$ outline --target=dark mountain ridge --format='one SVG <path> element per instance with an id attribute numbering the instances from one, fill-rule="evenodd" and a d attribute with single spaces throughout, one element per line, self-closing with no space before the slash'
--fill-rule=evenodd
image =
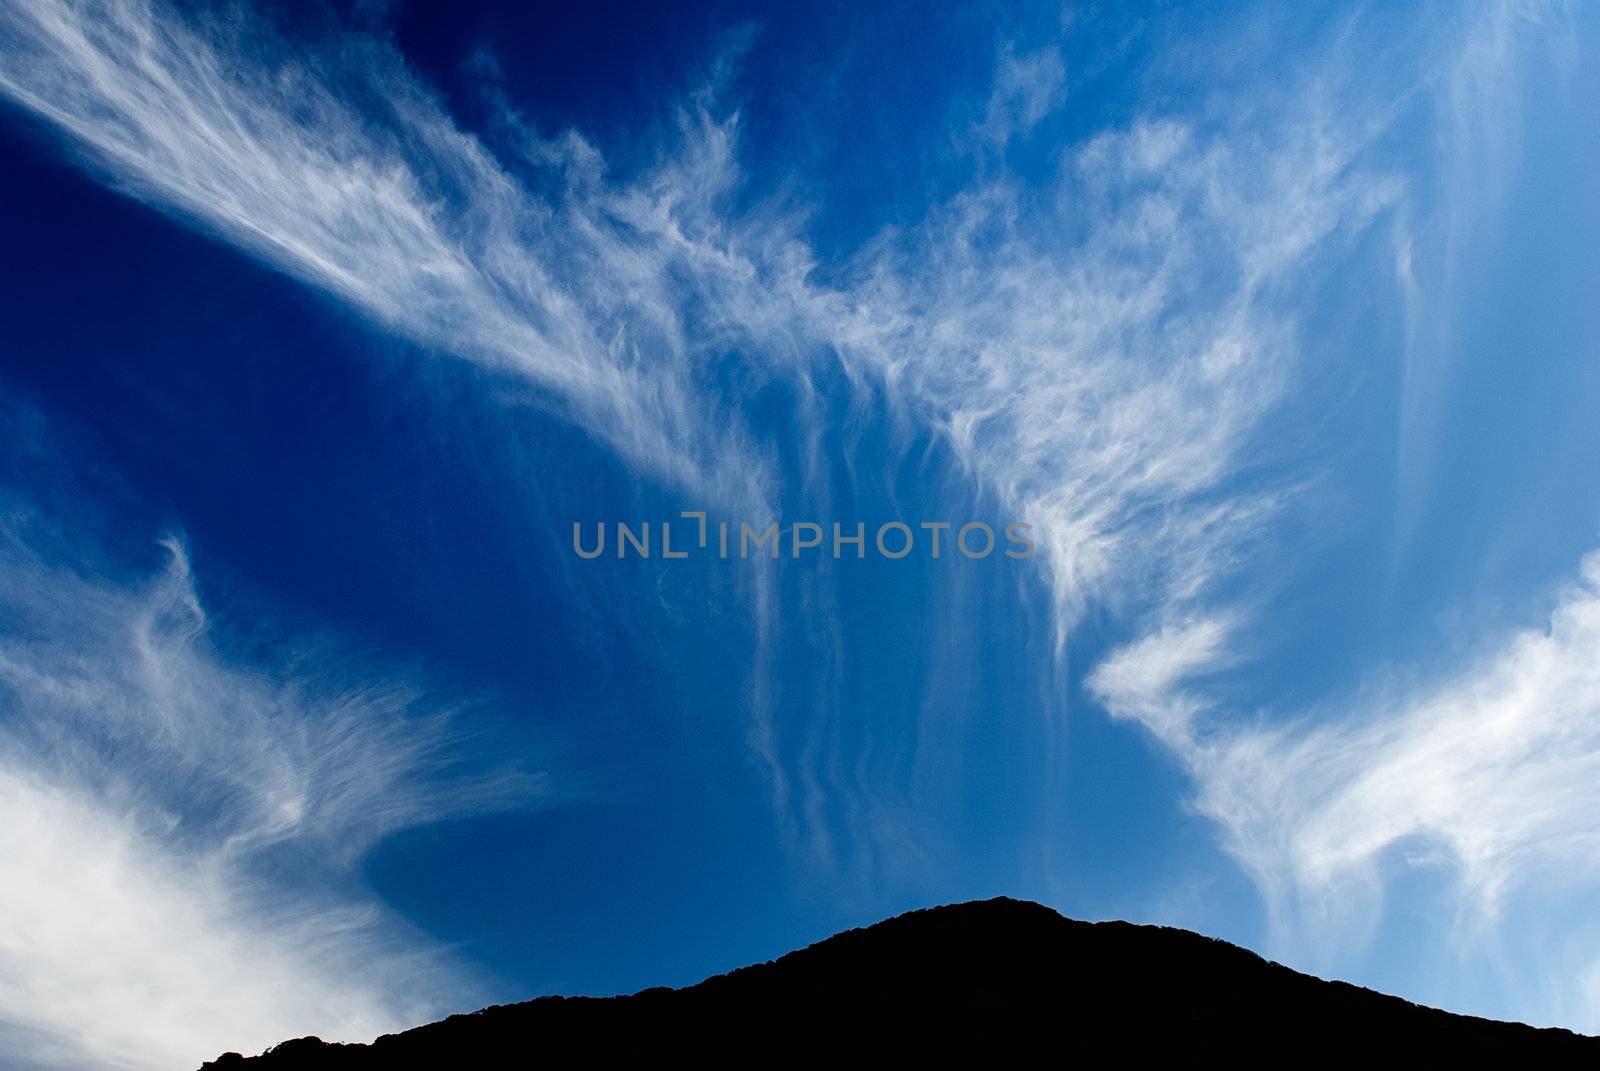
<path id="1" fill-rule="evenodd" d="M 288 1041 L 255 1058 L 229 1052 L 202 1070 L 528 1067 L 549 1060 L 683 1057 L 716 1061 L 983 1053 L 990 1058 L 1092 1059 L 1203 1055 L 1281 1060 L 1417 1057 L 1484 1060 L 1499 1057 L 1563 1064 L 1600 1062 L 1600 1038 L 1448 1013 L 1341 982 L 1306 976 L 1225 942 L 1173 928 L 1073 921 L 1035 903 L 1000 898 L 914 911 L 682 989 L 657 988 L 622 997 L 549 997 L 462 1014 L 363 1044 L 336 1044 L 309 1037 Z"/>

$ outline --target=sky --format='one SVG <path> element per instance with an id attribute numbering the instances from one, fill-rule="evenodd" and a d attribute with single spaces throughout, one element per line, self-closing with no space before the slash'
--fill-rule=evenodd
<path id="1" fill-rule="evenodd" d="M 355 1041 L 489 1003 L 687 983 L 910 908 L 1004 893 L 1076 916 L 1186 926 L 1287 963 L 1452 1010 L 1600 1032 L 1600 311 L 1600 8 L 1582 3 L 1423 5 L 583 5 L 0 1 L 0 917 L 0 1062 L 17 1067 L 176 1067 L 306 1034 Z M 714 554 L 716 524 L 782 525 L 782 554 Z M 997 552 L 970 558 L 948 541 L 970 521 L 997 532 Z M 617 523 L 654 528 L 654 554 L 617 556 Z M 904 558 L 878 552 L 872 534 L 897 521 L 914 537 Z M 574 548 L 600 525 L 614 541 L 592 560 Z M 834 523 L 867 543 L 829 553 Z M 1036 552 L 1004 555 L 1013 522 Z M 790 551 L 806 522 L 824 545 Z"/>

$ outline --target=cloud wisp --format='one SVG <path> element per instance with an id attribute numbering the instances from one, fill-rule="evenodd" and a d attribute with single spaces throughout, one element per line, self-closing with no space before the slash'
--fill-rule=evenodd
<path id="1" fill-rule="evenodd" d="M 339 41 L 343 62 L 289 46 L 254 24 L 186 21 L 149 2 L 99 7 L 55 0 L 6 8 L 0 91 L 68 136 L 122 187 L 341 297 L 414 340 L 531 379 L 640 470 L 746 503 L 769 498 L 774 479 L 728 385 L 707 368 L 734 347 L 756 377 L 784 373 L 812 386 L 814 370 L 842 357 L 858 386 L 881 385 L 892 403 L 937 429 L 978 476 L 1045 529 L 1063 633 L 1088 602 L 1154 573 L 1172 594 L 1198 590 L 1267 503 L 1216 494 L 1260 420 L 1285 388 L 1296 350 L 1293 308 L 1277 291 L 1332 238 L 1357 231 L 1397 196 L 1397 184 L 1358 165 L 1374 123 L 1337 114 L 1315 81 L 1282 102 L 1275 122 L 1198 125 L 1182 117 L 1142 119 L 1067 150 L 1043 189 L 995 167 L 906 235 L 887 234 L 856 258 L 851 283 L 821 286 L 796 217 L 768 210 L 734 212 L 728 195 L 738 188 L 737 116 L 716 120 L 703 96 L 680 113 L 681 144 L 630 184 L 609 182 L 601 154 L 576 134 L 528 139 L 513 167 L 456 126 L 387 45 L 366 37 Z M 974 137 L 985 146 L 1025 137 L 1064 99 L 1061 61 L 1048 51 L 1018 57 L 1003 48 L 992 100 Z M 536 196 L 524 181 L 531 167 L 560 192 Z"/>
<path id="2" fill-rule="evenodd" d="M 384 42 L 354 34 L 338 41 L 333 55 L 292 48 L 249 16 L 184 19 L 152 3 L 52 3 L 0 5 L 0 92 L 66 135 L 94 166 L 133 195 L 218 235 L 293 276 L 325 289 L 413 341 L 534 382 L 566 413 L 642 469 L 677 485 L 743 502 L 761 499 L 765 478 L 732 429 L 720 428 L 696 388 L 691 349 L 670 269 L 676 259 L 704 256 L 693 240 L 710 202 L 726 188 L 717 173 L 727 131 L 702 115 L 685 114 L 687 150 L 625 192 L 598 185 L 595 154 L 571 138 L 539 161 L 570 179 L 575 196 L 550 201 L 535 197 L 473 138 L 459 131 Z"/>
<path id="3" fill-rule="evenodd" d="M 1600 662 L 1600 553 L 1591 553 L 1582 561 L 1579 578 L 1560 595 L 1546 628 L 1515 633 L 1472 664 L 1432 684 L 1363 697 L 1358 706 L 1331 716 L 1251 724 L 1229 716 L 1197 681 L 1237 655 L 1229 622 L 1204 620 L 1155 634 L 1118 652 L 1095 671 L 1089 684 L 1113 716 L 1141 723 L 1185 761 L 1198 783 L 1194 805 L 1223 829 L 1225 844 L 1265 891 L 1281 940 L 1336 933 L 1356 947 L 1379 921 L 1389 867 L 1400 847 L 1420 844 L 1444 853 L 1462 922 L 1477 936 L 1505 921 L 1521 893 L 1550 897 L 1558 888 L 1576 903 L 1600 889 L 1600 826 Z"/>
<path id="4" fill-rule="evenodd" d="M 1089 689 L 1114 717 L 1138 723 L 1183 761 L 1195 779 L 1194 808 L 1217 822 L 1225 846 L 1263 890 L 1278 945 L 1337 964 L 1366 951 L 1392 903 L 1430 887 L 1426 912 L 1463 961 L 1492 947 L 1498 934 L 1550 942 L 1546 976 L 1503 980 L 1529 968 L 1529 955 L 1509 955 L 1488 968 L 1531 1018 L 1593 1024 L 1600 1009 L 1581 994 L 1593 955 L 1580 964 L 1559 946 L 1593 939 L 1580 918 L 1600 886 L 1600 873 L 1587 864 L 1595 845 L 1593 777 L 1600 741 L 1592 730 L 1600 698 L 1593 670 L 1599 560 L 1590 554 L 1552 612 L 1547 629 L 1518 632 L 1469 663 L 1437 672 L 1433 681 L 1332 700 L 1300 714 L 1271 709 L 1252 715 L 1231 708 L 1219 684 L 1252 653 L 1251 615 L 1216 604 L 1166 607 L 1140 637 L 1108 655 L 1087 679 Z M 1394 548 L 1403 552 L 1427 503 L 1432 430 L 1449 364 L 1463 250 L 1495 226 L 1516 170 L 1527 72 L 1536 54 L 1558 67 L 1570 66 L 1574 35 L 1562 5 L 1490 5 L 1443 27 L 1446 46 L 1417 82 L 1439 136 L 1435 183 L 1446 192 L 1433 206 L 1409 183 L 1395 202 L 1397 295 L 1403 316 Z"/>
<path id="5" fill-rule="evenodd" d="M 1065 71 L 1053 53 L 1001 51 L 992 98 L 973 137 L 989 158 L 980 178 L 908 232 L 883 234 L 832 285 L 819 282 L 796 216 L 771 209 L 735 212 L 737 116 L 716 119 L 705 96 L 680 112 L 680 144 L 632 182 L 612 182 L 600 153 L 577 134 L 524 138 L 519 159 L 504 162 L 455 124 L 385 42 L 343 37 L 336 48 L 293 47 L 254 22 L 181 17 L 152 2 L 102 6 L 52 0 L 0 8 L 0 92 L 58 130 L 120 187 L 337 296 L 405 337 L 530 382 L 638 470 L 714 501 L 769 503 L 781 481 L 811 476 L 777 471 L 742 410 L 743 393 L 783 376 L 807 399 L 842 361 L 856 413 L 878 404 L 933 430 L 977 481 L 1040 530 L 1055 604 L 1057 652 L 1087 606 L 1098 600 L 1132 608 L 1191 601 L 1228 570 L 1276 506 L 1277 489 L 1227 489 L 1261 421 L 1287 389 L 1297 357 L 1296 319 L 1282 289 L 1331 241 L 1358 231 L 1396 197 L 1396 184 L 1357 165 L 1370 126 L 1336 115 L 1316 82 L 1286 100 L 1274 122 L 1143 118 L 1065 150 L 1051 179 L 1025 181 L 1005 168 L 1007 146 L 1026 140 L 1064 99 Z M 777 730 L 758 710 L 751 738 L 785 796 Z M 775 596 L 763 572 L 753 588 L 758 631 L 774 628 Z M 803 461 L 822 447 L 824 428 L 802 429 Z M 716 371 L 732 352 L 744 363 L 736 378 Z M 827 406 L 797 414 L 814 426 Z"/>
<path id="6" fill-rule="evenodd" d="M 876 371 L 945 435 L 974 474 L 1039 529 L 1051 573 L 1060 645 L 1091 601 L 1134 607 L 1190 602 L 1233 567 L 1241 544 L 1258 530 L 1284 488 L 1238 489 L 1245 452 L 1300 368 L 1297 316 L 1281 289 L 1317 258 L 1321 244 L 1351 236 L 1396 199 L 1398 184 L 1358 166 L 1366 129 L 1353 131 L 1297 106 L 1278 128 L 1263 133 L 1203 134 L 1180 120 L 1143 120 L 1099 135 L 1061 158 L 1059 181 L 1044 196 L 1006 177 L 973 188 L 936 212 L 912 240 L 881 253 L 863 286 L 848 295 L 837 345 Z"/>
<path id="7" fill-rule="evenodd" d="M 182 545 L 168 541 L 168 565 L 154 580 L 125 584 L 96 578 L 36 553 L 37 522 L 12 511 L 0 536 L 0 608 L 8 624 L 0 640 L 0 852 L 8 877 L 0 886 L 0 1022 L 9 1057 L 26 1065 L 149 1068 L 192 1066 L 229 1048 L 257 1048 L 309 1032 L 360 1040 L 472 1003 L 475 984 L 450 958 L 398 924 L 362 892 L 350 866 L 378 839 L 407 825 L 538 798 L 546 792 L 542 776 L 517 772 L 470 779 L 451 774 L 464 746 L 445 714 L 427 712 L 413 687 L 353 682 L 325 652 L 288 660 L 275 671 L 237 664 L 216 650 Z"/>

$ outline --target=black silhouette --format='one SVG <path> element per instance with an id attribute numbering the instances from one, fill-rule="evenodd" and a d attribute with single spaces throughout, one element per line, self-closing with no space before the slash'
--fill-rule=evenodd
<path id="1" fill-rule="evenodd" d="M 1348 984 L 1303 975 L 1225 942 L 1172 928 L 1073 921 L 1035 903 L 1002 898 L 915 911 L 683 989 L 656 988 L 620 998 L 550 997 L 459 1015 L 361 1045 L 297 1038 L 250 1059 L 232 1052 L 204 1065 L 203 1071 L 424 1067 L 496 1068 L 624 1059 L 650 1061 L 666 1058 L 749 1064 L 934 1056 L 1000 1063 L 1112 1065 L 1125 1059 L 1220 1057 L 1289 1063 L 1309 1060 L 1508 1059 L 1545 1066 L 1600 1062 L 1600 1038 L 1446 1013 Z"/>

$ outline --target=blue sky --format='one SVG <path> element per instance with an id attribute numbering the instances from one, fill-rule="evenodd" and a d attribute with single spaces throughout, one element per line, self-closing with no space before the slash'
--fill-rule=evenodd
<path id="1" fill-rule="evenodd" d="M 1005 892 L 1075 915 L 1187 926 L 1296 965 L 1455 1010 L 1600 1031 L 1600 420 L 1600 206 L 1589 187 L 1600 160 L 1600 17 L 1587 5 L 1014 7 L 705 5 L 688 12 L 469 3 L 265 7 L 0 2 L 4 228 L 0 364 L 0 1054 L 20 1066 L 173 1066 L 306 1033 L 358 1039 L 454 1011 L 538 995 L 681 984 L 910 907 Z M 578 559 L 573 523 L 662 521 L 688 509 L 736 521 L 1030 523 L 1034 558 Z"/>

